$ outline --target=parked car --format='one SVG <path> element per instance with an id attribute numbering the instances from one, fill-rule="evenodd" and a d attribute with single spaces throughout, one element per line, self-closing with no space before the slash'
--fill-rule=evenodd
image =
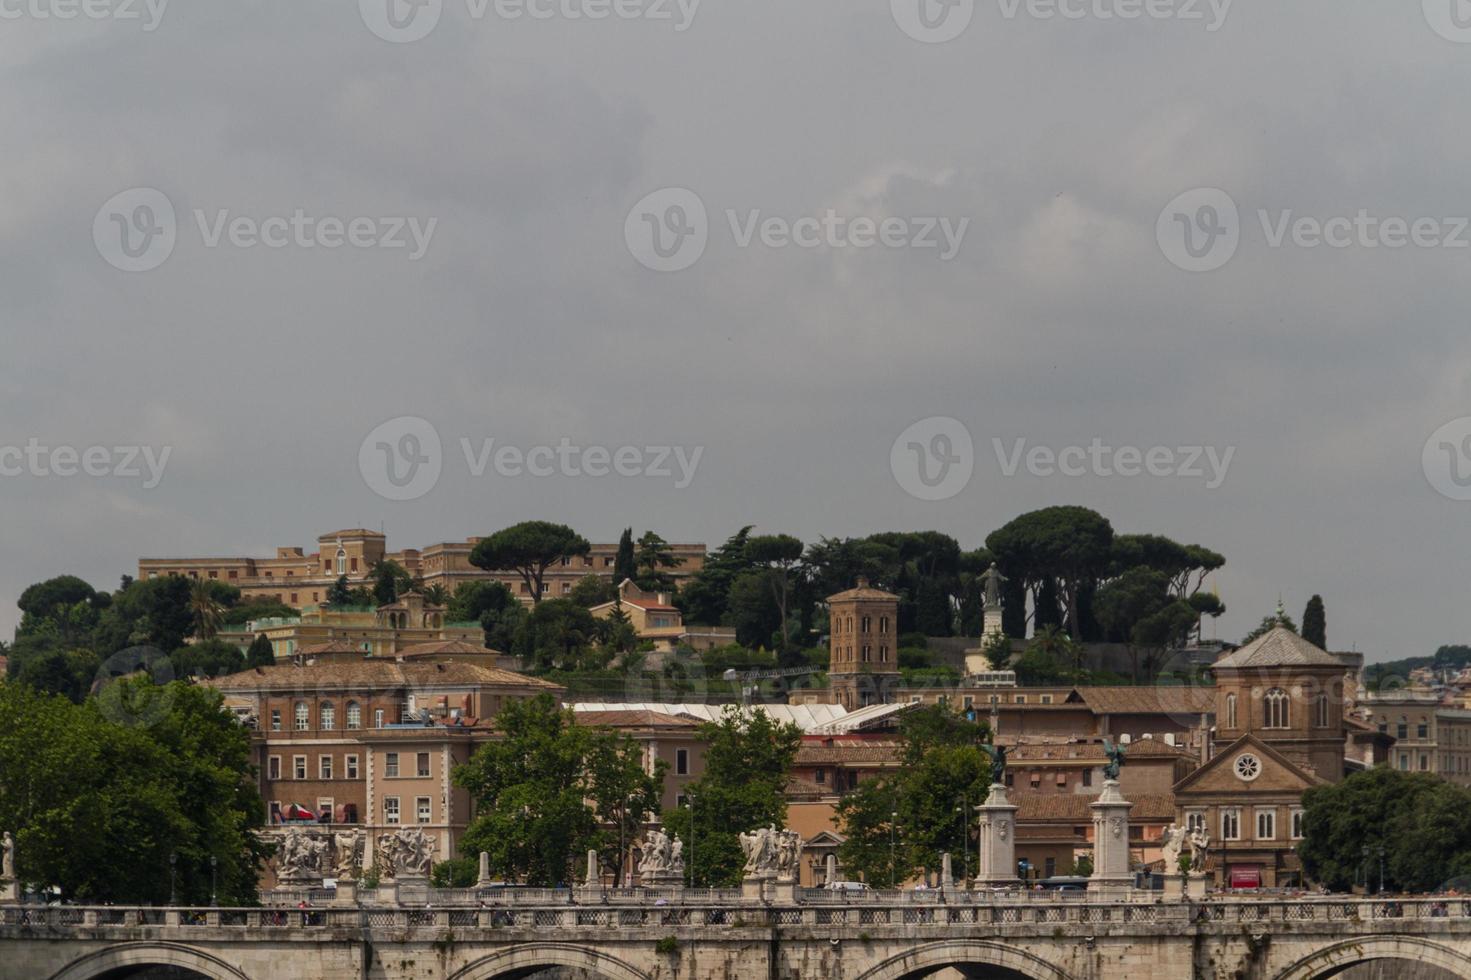
<path id="1" fill-rule="evenodd" d="M 858 881 L 831 881 L 824 886 L 826 890 L 838 892 L 866 892 L 872 890 L 866 883 Z"/>

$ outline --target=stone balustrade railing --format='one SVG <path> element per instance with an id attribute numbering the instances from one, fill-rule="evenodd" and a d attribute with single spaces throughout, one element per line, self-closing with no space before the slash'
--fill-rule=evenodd
<path id="1" fill-rule="evenodd" d="M 434 907 L 191 908 L 47 906 L 0 906 L 0 926 L 56 932 L 164 927 L 257 930 L 351 931 L 390 934 L 420 929 L 464 930 L 504 928 L 594 930 L 718 926 L 736 927 L 835 926 L 1013 925 L 1219 923 L 1227 926 L 1411 919 L 1471 919 L 1471 898 L 1260 900 L 1232 899 L 1197 902 L 1108 902 L 1045 899 L 999 900 L 982 892 L 974 902 L 965 897 L 919 902 L 911 900 L 915 893 L 877 893 L 880 900 L 849 904 L 770 905 L 762 903 L 604 904 L 600 901 L 556 904 L 515 903 Z"/>

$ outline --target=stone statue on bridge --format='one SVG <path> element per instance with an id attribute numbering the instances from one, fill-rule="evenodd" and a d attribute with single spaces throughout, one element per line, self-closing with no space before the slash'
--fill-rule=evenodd
<path id="1" fill-rule="evenodd" d="M 1104 753 L 1108 760 L 1104 767 L 1104 775 L 1105 781 L 1117 781 L 1120 775 L 1120 771 L 1125 761 L 1125 748 L 1121 745 L 1115 745 L 1110 738 L 1104 738 L 1103 743 Z"/>
<path id="2" fill-rule="evenodd" d="M 302 882 L 322 879 L 328 871 L 330 845 L 328 840 L 298 827 L 287 829 L 281 838 L 277 856 L 277 878 L 283 882 Z"/>
<path id="3" fill-rule="evenodd" d="M 789 830 L 778 831 L 773 824 L 765 828 L 759 828 L 753 832 L 738 835 L 747 860 L 744 870 L 745 878 L 773 878 L 791 880 L 795 878 L 798 869 L 803 843 L 799 834 Z"/>
<path id="4" fill-rule="evenodd" d="M 348 830 L 334 834 L 333 841 L 336 853 L 335 869 L 338 879 L 351 880 L 355 879 L 361 864 L 362 836 L 358 830 Z"/>
<path id="5" fill-rule="evenodd" d="M 411 826 L 392 834 L 381 835 L 378 840 L 378 849 L 392 878 L 428 878 L 432 869 L 433 858 L 437 845 L 436 840 L 428 836 L 418 826 Z"/>
<path id="6" fill-rule="evenodd" d="M 16 876 L 15 867 L 15 845 L 13 837 L 9 831 L 5 831 L 0 838 L 0 880 L 14 880 Z"/>
<path id="7" fill-rule="evenodd" d="M 1210 836 L 1203 825 L 1198 825 L 1187 835 L 1191 853 L 1191 868 L 1193 874 L 1203 874 L 1205 870 L 1210 843 Z"/>
<path id="8" fill-rule="evenodd" d="M 662 828 L 651 828 L 645 835 L 640 845 L 641 855 L 639 870 L 643 879 L 682 878 L 684 873 L 683 842 L 677 839 L 672 839 Z"/>
<path id="9" fill-rule="evenodd" d="M 993 742 L 980 745 L 981 750 L 987 755 L 991 762 L 991 786 L 1004 785 L 1007 762 L 1007 753 L 1004 746 L 997 745 Z"/>
<path id="10" fill-rule="evenodd" d="M 1179 870 L 1180 859 L 1187 842 L 1187 830 L 1172 823 L 1163 833 L 1161 837 L 1161 843 L 1165 874 L 1176 874 Z"/>

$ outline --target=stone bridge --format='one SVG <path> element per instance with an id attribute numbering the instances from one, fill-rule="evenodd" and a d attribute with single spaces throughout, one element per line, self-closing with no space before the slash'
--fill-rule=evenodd
<path id="1" fill-rule="evenodd" d="M 658 902 L 567 893 L 506 894 L 481 902 L 445 906 L 224 909 L 0 907 L 0 978 L 22 980 L 504 980 L 545 976 L 630 980 L 915 980 L 933 975 L 988 980 L 1318 980 L 1331 977 L 1380 977 L 1449 980 L 1471 979 L 1471 899 L 1227 899 L 1163 902 L 1153 896 L 1105 902 L 1086 895 L 994 896 L 981 893 L 870 893 L 843 901 L 827 893 L 803 892 L 785 904 L 695 893 Z"/>

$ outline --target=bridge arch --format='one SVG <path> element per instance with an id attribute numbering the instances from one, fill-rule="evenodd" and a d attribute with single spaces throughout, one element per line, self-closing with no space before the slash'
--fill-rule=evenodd
<path id="1" fill-rule="evenodd" d="M 1471 977 L 1471 958 L 1443 944 L 1409 936 L 1378 936 L 1346 940 L 1326 947 L 1298 960 L 1277 975 L 1276 980 L 1322 980 L 1336 976 L 1355 965 L 1377 960 L 1399 960 L 1424 963 L 1443 968 L 1455 977 Z"/>
<path id="2" fill-rule="evenodd" d="M 512 978 L 551 967 L 564 967 L 583 970 L 613 980 L 650 980 L 650 976 L 605 951 L 573 944 L 548 942 L 521 944 L 490 954 L 467 965 L 452 975 L 450 980 L 494 980 L 498 978 Z"/>
<path id="3" fill-rule="evenodd" d="M 1063 970 L 1032 954 L 1005 943 L 985 940 L 957 940 L 936 942 L 915 947 L 885 961 L 860 975 L 859 980 L 903 980 L 924 975 L 944 967 L 982 966 L 1007 971 L 1025 980 L 1072 980 Z"/>
<path id="4" fill-rule="evenodd" d="M 220 959 L 182 944 L 163 942 L 135 942 L 113 945 L 74 960 L 52 976 L 50 980 L 93 980 L 111 973 L 136 967 L 172 967 L 191 971 L 210 980 L 251 980 L 247 975 Z"/>

